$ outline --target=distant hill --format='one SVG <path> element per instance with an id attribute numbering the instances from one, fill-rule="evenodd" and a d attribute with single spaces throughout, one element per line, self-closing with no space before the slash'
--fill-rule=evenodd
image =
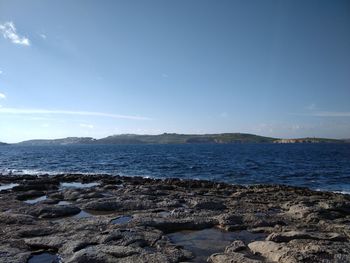
<path id="1" fill-rule="evenodd" d="M 174 144 L 197 143 L 267 143 L 272 142 L 277 139 L 250 134 L 236 133 L 210 134 L 199 135 L 193 134 L 184 134 L 168 133 L 164 133 L 159 135 L 139 135 L 131 134 L 115 135 L 100 139 L 95 141 L 94 143 L 103 144 Z"/>
<path id="2" fill-rule="evenodd" d="M 35 140 L 31 140 L 25 141 L 18 143 L 18 145 L 29 146 L 43 146 L 58 145 L 62 145 L 81 144 L 86 144 L 94 142 L 97 139 L 94 139 L 90 137 L 66 137 L 68 138 L 58 139 L 53 139 L 39 140 L 41 139 Z"/>
<path id="3" fill-rule="evenodd" d="M 69 145 L 76 144 L 187 144 L 192 143 L 197 144 L 204 143 L 221 144 L 244 143 L 345 143 L 347 140 L 339 140 L 323 138 L 307 138 L 287 139 L 283 139 L 261 136 L 252 134 L 240 133 L 205 134 L 186 134 L 165 133 L 157 135 L 147 135 L 125 134 L 109 136 L 101 139 L 96 139 L 89 137 L 70 137 L 61 139 L 45 140 L 31 140 L 18 143 L 18 145 L 31 146 Z"/>
<path id="4" fill-rule="evenodd" d="M 0 146 L 2 146 L 9 145 L 7 143 L 0 142 Z"/>

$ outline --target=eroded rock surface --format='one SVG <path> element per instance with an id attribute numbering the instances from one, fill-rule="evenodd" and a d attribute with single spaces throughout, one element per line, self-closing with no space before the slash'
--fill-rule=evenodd
<path id="1" fill-rule="evenodd" d="M 14 177 L 0 176 L 0 184 L 19 184 L 11 189 L 0 191 L 0 262 L 26 263 L 34 256 L 43 253 L 57 256 L 63 262 L 179 262 L 210 262 L 214 263 L 237 262 L 249 263 L 272 262 L 292 263 L 297 262 L 317 262 L 330 263 L 350 262 L 350 196 L 345 195 L 277 185 L 269 186 L 261 185 L 246 187 L 203 181 L 193 181 L 174 179 L 158 180 L 101 175 L 69 175 L 51 176 L 20 176 Z M 170 238 L 177 232 L 186 234 L 207 229 L 217 229 L 209 232 L 219 235 L 222 230 L 223 246 L 216 246 L 217 251 L 204 259 L 198 255 L 200 250 L 210 246 L 210 236 L 200 248 L 192 247 L 196 242 L 182 240 L 183 245 Z M 45 195 L 47 198 L 34 203 L 29 203 L 24 201 Z M 61 187 L 63 183 L 76 183 L 85 187 Z M 233 235 L 226 235 L 228 230 Z"/>

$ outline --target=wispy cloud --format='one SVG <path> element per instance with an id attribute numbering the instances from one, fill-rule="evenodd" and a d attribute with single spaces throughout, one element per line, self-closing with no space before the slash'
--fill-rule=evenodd
<path id="1" fill-rule="evenodd" d="M 14 108 L 10 108 L 2 107 L 4 108 L 0 108 L 0 114 L 18 114 L 47 115 L 66 115 L 87 116 L 92 116 L 105 117 L 117 119 L 141 120 L 152 120 L 151 118 L 140 116 L 128 115 L 124 115 L 109 113 L 100 112 L 80 111 L 59 110 L 37 109 L 30 109 Z"/>
<path id="2" fill-rule="evenodd" d="M 95 127 L 93 126 L 95 125 L 82 123 L 78 125 L 83 128 L 93 129 Z"/>
<path id="3" fill-rule="evenodd" d="M 45 34 L 39 34 L 40 37 L 45 40 L 46 38 L 47 40 L 47 35 Z"/>
<path id="4" fill-rule="evenodd" d="M 6 39 L 10 40 L 12 43 L 25 46 L 30 46 L 30 40 L 27 38 L 23 36 L 18 35 L 17 32 L 16 28 L 13 22 L 6 22 L 2 24 L 0 24 L 0 32 L 3 36 Z"/>
<path id="5" fill-rule="evenodd" d="M 323 117 L 350 117 L 350 112 L 342 112 L 326 111 L 322 111 L 318 112 L 314 112 L 308 115 L 314 116 Z"/>
<path id="6" fill-rule="evenodd" d="M 2 72 L 4 71 L 0 70 L 0 75 L 4 73 Z"/>
<path id="7" fill-rule="evenodd" d="M 6 95 L 0 92 L 0 99 L 5 99 L 6 97 Z"/>

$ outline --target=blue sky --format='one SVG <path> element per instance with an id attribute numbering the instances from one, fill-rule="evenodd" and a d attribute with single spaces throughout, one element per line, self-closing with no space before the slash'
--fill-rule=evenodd
<path id="1" fill-rule="evenodd" d="M 278 137 L 293 137 L 316 136 L 338 138 L 350 138 L 350 1 L 301 0 L 281 1 L 233 1 L 198 1 L 192 0 L 168 1 L 140 0 L 106 1 L 0 0 L 0 141 L 13 142 L 36 138 L 56 138 L 70 136 L 90 136 L 100 138 L 108 135 L 124 133 L 155 134 L 166 132 L 193 133 L 245 132 Z"/>

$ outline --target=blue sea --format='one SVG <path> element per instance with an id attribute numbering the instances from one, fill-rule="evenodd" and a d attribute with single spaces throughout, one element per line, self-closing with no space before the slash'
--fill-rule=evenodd
<path id="1" fill-rule="evenodd" d="M 243 185 L 258 184 L 282 184 L 307 187 L 318 190 L 324 190 L 350 193 L 350 144 L 187 144 L 183 145 L 84 145 L 50 146 L 0 146 L 0 174 L 34 174 L 82 173 L 91 174 L 99 173 L 128 176 L 139 176 L 155 178 L 167 178 L 171 177 L 195 179 L 202 179 Z"/>

